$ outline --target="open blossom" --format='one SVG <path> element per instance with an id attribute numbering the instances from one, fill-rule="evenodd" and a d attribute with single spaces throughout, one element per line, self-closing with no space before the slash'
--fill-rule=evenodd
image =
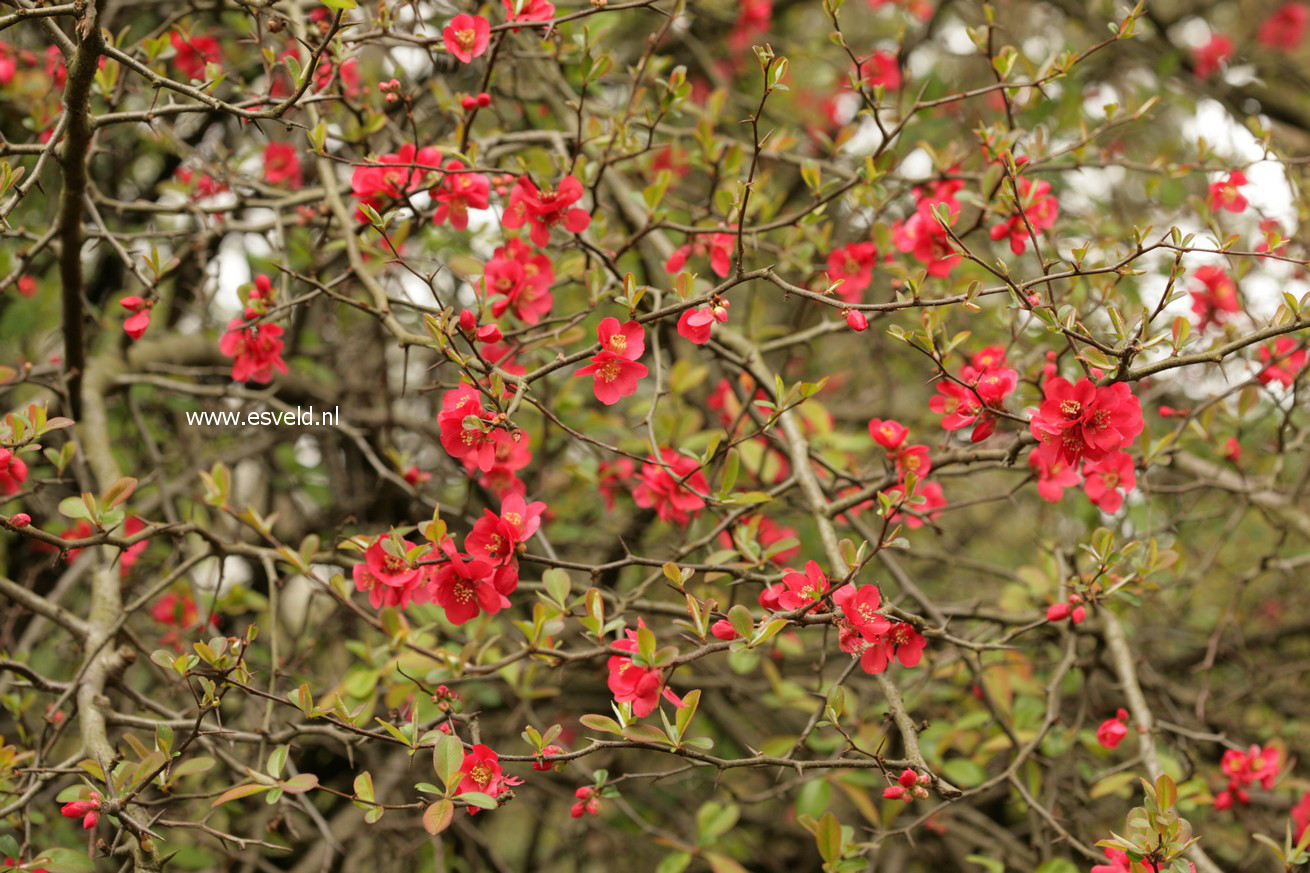
<path id="1" fill-rule="evenodd" d="M 221 64 L 222 60 L 220 45 L 216 38 L 205 36 L 192 36 L 189 40 L 175 29 L 170 35 L 170 40 L 175 52 L 174 63 L 180 71 L 190 79 L 197 80 L 203 79 L 207 63 Z"/>
<path id="2" fill-rule="evenodd" d="M 1015 390 L 1018 382 L 1018 372 L 1004 367 L 990 367 L 978 374 L 969 366 L 962 382 L 943 380 L 937 383 L 937 393 L 930 401 L 930 410 L 944 416 L 941 423 L 944 429 L 951 431 L 973 426 L 971 441 L 978 442 L 995 432 L 996 416 L 989 410 L 1002 408 L 1006 397 Z"/>
<path id="3" fill-rule="evenodd" d="M 1041 442 L 1036 450 L 1047 465 L 1058 459 L 1076 467 L 1084 457 L 1095 462 L 1110 453 L 1129 446 L 1143 430 L 1144 423 L 1139 402 L 1127 384 L 1121 382 L 1099 387 L 1085 377 L 1075 385 L 1060 377 L 1048 379 L 1044 386 L 1045 400 L 1030 420 L 1030 431 Z"/>
<path id="4" fill-rule="evenodd" d="M 836 295 L 848 303 L 858 303 L 862 301 L 862 293 L 871 284 L 872 276 L 877 260 L 877 249 L 873 242 L 854 242 L 830 252 L 827 259 L 827 274 L 831 282 L 842 282 L 835 290 Z"/>
<path id="5" fill-rule="evenodd" d="M 947 276 L 962 257 L 951 248 L 945 228 L 939 223 L 934 212 L 936 206 L 943 203 L 947 206 L 951 222 L 959 215 L 960 205 L 954 195 L 964 184 L 959 179 L 937 184 L 929 194 L 915 188 L 916 206 L 914 213 L 906 219 L 893 224 L 892 237 L 896 248 L 903 253 L 912 253 L 916 259 L 927 266 L 927 275 L 942 277 Z"/>
<path id="6" fill-rule="evenodd" d="M 843 586 L 832 594 L 833 603 L 841 609 L 846 619 L 857 632 L 866 640 L 872 642 L 889 632 L 892 626 L 892 622 L 880 613 L 881 601 L 880 591 L 876 585 L 866 585 L 857 587 L 853 585 Z"/>
<path id="7" fill-rule="evenodd" d="M 932 465 L 929 448 L 925 445 L 916 444 L 907 447 L 903 446 L 896 451 L 896 463 L 898 480 L 903 483 L 908 475 L 913 474 L 921 482 L 932 470 Z"/>
<path id="8" fill-rule="evenodd" d="M 1051 502 L 1059 502 L 1062 498 L 1065 489 L 1078 486 L 1083 480 L 1076 467 L 1059 458 L 1045 460 L 1037 451 L 1029 454 L 1029 464 L 1037 476 L 1037 490 L 1042 499 Z"/>
<path id="9" fill-rule="evenodd" d="M 893 623 L 889 631 L 866 645 L 860 656 L 861 669 L 870 674 L 878 674 L 884 672 L 895 660 L 908 669 L 920 664 L 927 641 L 925 637 L 907 623 Z"/>
<path id="10" fill-rule="evenodd" d="M 644 329 L 636 320 L 620 324 L 616 318 L 606 317 L 598 327 L 598 335 L 601 351 L 591 358 L 591 363 L 577 370 L 579 376 L 591 375 L 594 380 L 593 388 L 596 398 L 606 405 L 612 405 L 623 397 L 629 396 L 636 392 L 639 381 L 649 373 L 648 367 L 638 361 L 644 352 Z"/>
<path id="11" fill-rule="evenodd" d="M 1193 49 L 1193 58 L 1195 74 L 1200 79 L 1207 79 L 1222 68 L 1232 56 L 1234 51 L 1234 42 L 1224 34 L 1214 34 L 1208 42 L 1201 46 Z"/>
<path id="12" fill-rule="evenodd" d="M 1290 336 L 1280 336 L 1272 343 L 1260 347 L 1258 355 L 1263 366 L 1257 377 L 1263 385 L 1276 381 L 1286 388 L 1292 388 L 1298 374 L 1306 367 L 1308 356 L 1307 349 Z"/>
<path id="13" fill-rule="evenodd" d="M 1113 750 L 1126 738 L 1128 731 L 1126 725 L 1129 718 L 1129 714 L 1126 709 L 1119 708 L 1114 718 L 1107 720 L 1097 727 L 1096 736 L 1099 744 L 1108 750 Z"/>
<path id="14" fill-rule="evenodd" d="M 233 359 L 231 377 L 234 381 L 267 383 L 272 381 L 274 370 L 286 374 L 288 369 L 281 356 L 284 347 L 282 327 L 273 323 L 248 324 L 242 316 L 231 321 L 219 344 L 220 353 Z"/>
<path id="15" fill-rule="evenodd" d="M 728 302 L 717 298 L 710 305 L 684 310 L 677 324 L 677 332 L 692 343 L 699 345 L 709 341 L 714 323 L 726 323 L 728 316 Z"/>
<path id="16" fill-rule="evenodd" d="M 1236 285 L 1232 278 L 1219 266 L 1208 265 L 1198 268 L 1192 275 L 1204 285 L 1201 289 L 1191 291 L 1193 313 L 1198 317 L 1198 330 L 1205 330 L 1210 324 L 1219 324 L 1226 318 L 1226 314 L 1240 312 L 1240 307 Z"/>
<path id="17" fill-rule="evenodd" d="M 98 792 L 92 791 L 88 795 L 88 799 L 65 803 L 61 809 L 61 815 L 70 818 L 81 818 L 84 829 L 89 830 L 95 827 L 99 818 L 102 797 Z"/>
<path id="18" fill-rule="evenodd" d="M 408 142 L 395 153 L 386 153 L 379 156 L 376 164 L 355 167 L 352 174 L 352 192 L 361 205 L 366 204 L 380 212 L 386 200 L 396 200 L 425 188 L 431 175 L 442 163 L 442 154 L 437 148 L 430 146 L 419 148 Z M 364 215 L 357 212 L 357 216 L 362 220 Z"/>
<path id="19" fill-rule="evenodd" d="M 629 483 L 635 473 L 635 466 L 632 460 L 624 457 L 611 462 L 605 460 L 598 465 L 597 478 L 597 487 L 604 501 L 607 512 L 613 512 L 616 504 L 616 497 L 618 493 L 629 493 Z"/>
<path id="20" fill-rule="evenodd" d="M 1212 182 L 1209 187 L 1209 207 L 1214 210 L 1225 210 L 1235 213 L 1240 213 L 1246 210 L 1249 204 L 1247 198 L 1240 192 L 1240 188 L 1248 184 L 1245 174 L 1239 170 L 1235 170 L 1228 174 L 1225 180 Z"/>
<path id="21" fill-rule="evenodd" d="M 469 209 L 484 210 L 489 208 L 490 182 L 486 176 L 478 173 L 464 172 L 465 166 L 462 162 L 453 159 L 444 164 L 446 172 L 441 183 L 433 192 L 433 198 L 438 205 L 433 217 L 433 224 L 440 225 L 449 219 L 451 226 L 460 231 L 468 227 Z"/>
<path id="22" fill-rule="evenodd" d="M 1310 4 L 1302 2 L 1287 2 L 1280 6 L 1261 23 L 1257 33 L 1258 41 L 1266 47 L 1290 51 L 1297 48 L 1303 38 L 1310 19 Z"/>
<path id="23" fill-rule="evenodd" d="M 9 449 L 0 447 L 0 495 L 11 496 L 19 492 L 28 475 L 28 469 L 26 463 Z"/>
<path id="24" fill-rule="evenodd" d="M 1125 452 L 1115 452 L 1098 461 L 1086 461 L 1083 465 L 1082 471 L 1085 478 L 1083 485 L 1084 490 L 1091 502 L 1104 513 L 1116 513 L 1122 506 L 1125 494 L 1136 488 L 1136 478 L 1133 459 Z"/>
<path id="25" fill-rule="evenodd" d="M 455 791 L 460 794 L 477 792 L 496 798 L 513 786 L 521 784 L 522 780 L 504 774 L 497 753 L 484 744 L 474 744 L 465 756 L 459 771 L 464 774 Z M 471 816 L 479 812 L 479 807 L 471 805 L 467 808 Z"/>
<path id="26" fill-rule="evenodd" d="M 273 186 L 285 184 L 292 189 L 298 189 L 303 185 L 302 170 L 297 149 L 291 143 L 269 142 L 264 150 L 264 180 Z"/>
<path id="27" fill-rule="evenodd" d="M 1030 240 L 1029 227 L 1033 234 L 1039 235 L 1053 228 L 1058 217 L 1058 201 L 1051 191 L 1050 183 L 1043 180 L 1035 182 L 1025 176 L 1018 176 L 1019 203 L 1022 208 L 1022 215 L 1018 211 L 1005 221 L 995 225 L 989 231 L 991 238 L 997 241 L 1008 238 L 1011 251 L 1017 255 L 1024 253 Z"/>
<path id="28" fill-rule="evenodd" d="M 784 610 L 795 610 L 817 603 L 829 591 L 829 581 L 816 561 L 807 561 L 804 573 L 794 570 L 788 570 L 783 577 L 784 590 L 778 594 L 778 602 Z"/>
<path id="29" fill-rule="evenodd" d="M 731 264 L 736 244 L 736 236 L 731 233 L 715 233 L 711 234 L 694 234 L 689 241 L 675 250 L 665 263 L 665 270 L 671 274 L 681 271 L 691 257 L 709 257 L 712 271 L 719 277 L 726 277 L 731 269 Z"/>
<path id="30" fill-rule="evenodd" d="M 682 455 L 670 448 L 661 449 L 660 464 L 653 456 L 642 466 L 639 483 L 633 490 L 633 499 L 639 507 L 656 509 L 658 517 L 663 521 L 684 526 L 704 508 L 705 502 L 699 495 L 709 492 L 709 485 L 696 459 Z"/>
<path id="31" fill-rule="evenodd" d="M 631 703 L 634 716 L 641 718 L 651 714 L 658 706 L 661 695 L 680 709 L 684 703 L 664 683 L 663 671 L 658 668 L 637 666 L 631 658 L 616 655 L 609 658 L 607 666 L 609 672 L 608 685 L 617 703 Z M 630 629 L 625 631 L 626 638 L 614 642 L 611 648 L 633 653 L 638 651 L 638 632 Z M 639 628 L 645 626 L 643 621 L 638 619 Z"/>
<path id="32" fill-rule="evenodd" d="M 441 544 L 447 560 L 438 565 L 432 577 L 431 600 L 445 610 L 447 619 L 453 624 L 462 625 L 484 613 L 493 614 L 509 606 L 508 594 L 513 593 L 518 583 L 517 566 L 498 566 L 490 560 L 460 554 L 451 541 Z"/>
<path id="33" fill-rule="evenodd" d="M 908 434 L 908 429 L 898 421 L 891 419 L 886 420 L 875 418 L 869 421 L 868 430 L 875 441 L 890 452 L 899 448 L 904 442 Z"/>
<path id="34" fill-rule="evenodd" d="M 501 513 L 497 514 L 489 510 L 484 510 L 484 516 L 476 522 L 465 540 L 465 547 L 470 555 L 488 560 L 497 565 L 506 563 L 514 559 L 516 547 L 531 538 L 540 527 L 542 514 L 546 508 L 546 503 L 538 501 L 528 504 L 521 495 L 511 494 L 502 501 Z"/>
<path id="35" fill-rule="evenodd" d="M 538 188 L 528 176 L 520 176 L 510 194 L 510 200 L 502 216 L 502 225 L 509 230 L 528 224 L 532 242 L 539 247 L 547 246 L 551 227 L 561 226 L 570 233 L 581 233 L 589 226 L 591 216 L 586 210 L 572 206 L 583 196 L 583 187 L 578 179 L 571 175 L 561 180 L 557 188 Z"/>
<path id="36" fill-rule="evenodd" d="M 442 32 L 444 44 L 447 50 L 465 65 L 486 52 L 490 38 L 490 24 L 485 17 L 466 14 L 460 14 L 451 20 Z"/>

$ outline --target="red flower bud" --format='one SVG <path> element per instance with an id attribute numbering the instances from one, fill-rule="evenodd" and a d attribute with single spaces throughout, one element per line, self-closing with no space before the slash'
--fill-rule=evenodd
<path id="1" fill-rule="evenodd" d="M 1069 617 L 1072 610 L 1068 603 L 1062 602 L 1053 604 L 1048 609 L 1046 615 L 1048 621 L 1054 622 L 1063 620 Z"/>
<path id="2" fill-rule="evenodd" d="M 462 311 L 459 317 L 459 325 L 460 329 L 466 332 L 471 332 L 475 330 L 477 326 L 477 318 L 473 311 L 467 309 Z"/>
<path id="3" fill-rule="evenodd" d="M 485 344 L 489 344 L 499 342 L 503 336 L 497 324 L 486 324 L 477 330 L 476 335 L 478 341 Z"/>
<path id="4" fill-rule="evenodd" d="M 729 641 L 737 639 L 738 634 L 729 621 L 725 620 L 717 620 L 711 627 L 711 634 L 720 640 Z"/>
<path id="5" fill-rule="evenodd" d="M 476 98 L 471 96 L 466 96 L 461 99 L 461 106 L 466 111 L 471 111 L 477 107 L 478 103 Z"/>
<path id="6" fill-rule="evenodd" d="M 9 518 L 9 524 L 16 528 L 22 528 L 28 526 L 31 522 L 31 516 L 22 512 L 15 514 Z"/>
<path id="7" fill-rule="evenodd" d="M 867 329 L 868 325 L 867 319 L 863 313 L 857 310 L 846 310 L 844 314 L 849 327 L 857 332 L 861 332 Z"/>
<path id="8" fill-rule="evenodd" d="M 491 96 L 485 92 L 481 92 L 476 99 L 477 106 L 484 108 L 488 107 L 491 103 Z"/>

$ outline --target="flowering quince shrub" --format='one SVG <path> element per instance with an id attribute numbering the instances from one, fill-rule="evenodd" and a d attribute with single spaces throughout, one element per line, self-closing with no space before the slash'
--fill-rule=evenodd
<path id="1" fill-rule="evenodd" d="M 1310 3 L 864 0 L 520 0 L 173 5 L 20 3 L 0 19 L 0 870 L 479 870 L 786 871 L 1196 873 L 1305 869 L 1310 863 L 1303 578 L 1310 563 L 1310 314 L 1304 161 L 1310 106 L 1303 88 Z"/>

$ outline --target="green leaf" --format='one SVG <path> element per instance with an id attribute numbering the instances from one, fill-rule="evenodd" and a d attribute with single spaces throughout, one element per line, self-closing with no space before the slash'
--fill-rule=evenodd
<path id="1" fill-rule="evenodd" d="M 683 873 L 689 865 L 693 857 L 688 852 L 677 852 L 665 856 L 656 869 L 656 873 Z"/>
<path id="2" fill-rule="evenodd" d="M 676 725 L 680 736 L 684 735 L 695 714 L 701 694 L 698 688 L 687 693 L 683 698 L 683 707 L 677 710 L 676 717 Z"/>
<path id="3" fill-rule="evenodd" d="M 454 798 L 468 804 L 482 809 L 493 810 L 498 807 L 497 801 L 491 796 L 481 792 L 467 792 L 458 795 Z"/>
<path id="4" fill-rule="evenodd" d="M 88 507 L 82 497 L 79 496 L 75 497 L 68 497 L 60 501 L 58 505 L 58 509 L 61 514 L 72 519 L 77 519 L 92 520 L 92 516 Z"/>
<path id="5" fill-rule="evenodd" d="M 442 734 L 434 746 L 434 769 L 441 782 L 446 785 L 448 789 L 452 789 L 465 758 L 465 753 L 459 740 L 455 736 Z"/>
<path id="6" fill-rule="evenodd" d="M 276 779 L 280 778 L 288 756 L 289 750 L 289 745 L 280 745 L 270 755 L 267 763 L 266 772 L 271 776 Z"/>
<path id="7" fill-rule="evenodd" d="M 815 831 L 816 841 L 820 855 L 827 864 L 832 864 L 841 858 L 842 850 L 841 826 L 832 812 L 826 812 L 819 821 Z"/>
<path id="8" fill-rule="evenodd" d="M 75 850 L 62 848 L 53 848 L 44 851 L 32 861 L 32 868 L 43 867 L 51 873 L 92 873 L 95 869 L 95 862 L 83 852 Z"/>
<path id="9" fill-rule="evenodd" d="M 997 859 L 975 854 L 967 855 L 965 860 L 983 867 L 990 873 L 1005 873 L 1005 866 L 1003 862 Z"/>
<path id="10" fill-rule="evenodd" d="M 229 801 L 250 796 L 271 790 L 274 786 L 252 783 L 248 783 L 236 786 L 226 791 L 211 802 L 211 808 L 215 808 Z"/>
<path id="11" fill-rule="evenodd" d="M 723 805 L 712 800 L 702 805 L 697 813 L 698 842 L 702 845 L 709 845 L 733 827 L 739 816 L 739 808 L 734 804 Z"/>
<path id="12" fill-rule="evenodd" d="M 578 719 L 585 726 L 594 730 L 622 735 L 623 731 L 622 727 L 614 719 L 598 714 L 585 714 Z"/>
<path id="13" fill-rule="evenodd" d="M 307 792 L 318 786 L 319 782 L 318 778 L 315 774 L 309 773 L 300 773 L 290 779 L 280 783 L 282 790 L 290 794 L 302 794 Z"/>
<path id="14" fill-rule="evenodd" d="M 423 825 L 426 831 L 433 835 L 439 834 L 449 826 L 453 818 L 454 806 L 450 800 L 444 798 L 428 807 L 422 818 Z"/>
<path id="15" fill-rule="evenodd" d="M 965 788 L 977 786 L 986 780 L 986 774 L 981 766 L 969 759 L 963 758 L 954 758 L 945 762 L 942 767 L 942 771 L 948 780 L 960 787 Z"/>

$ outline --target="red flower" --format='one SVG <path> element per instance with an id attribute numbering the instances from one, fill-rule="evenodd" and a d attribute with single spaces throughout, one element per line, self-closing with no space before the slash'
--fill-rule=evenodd
<path id="1" fill-rule="evenodd" d="M 841 282 L 834 293 L 848 303 L 857 303 L 862 301 L 862 292 L 870 285 L 877 258 L 877 249 L 873 242 L 856 242 L 830 252 L 827 259 L 827 274 L 831 282 Z"/>
<path id="2" fill-rule="evenodd" d="M 1232 463 L 1237 465 L 1240 461 L 1241 455 L 1241 447 L 1240 443 L 1236 437 L 1229 437 L 1225 445 L 1224 453 L 1224 457 Z"/>
<path id="3" fill-rule="evenodd" d="M 698 345 L 703 344 L 709 341 L 713 325 L 717 322 L 726 322 L 728 317 L 727 306 L 727 301 L 718 301 L 717 303 L 698 308 L 684 310 L 677 324 L 677 330 L 680 335 L 691 342 Z"/>
<path id="4" fill-rule="evenodd" d="M 503 500 L 500 515 L 484 509 L 484 517 L 475 522 L 464 543 L 469 555 L 485 559 L 498 566 L 513 560 L 517 545 L 530 539 L 540 527 L 541 517 L 546 508 L 545 502 L 526 503 L 521 495 L 511 494 Z"/>
<path id="5" fill-rule="evenodd" d="M 1235 282 L 1220 267 L 1211 265 L 1198 268 L 1194 273 L 1194 277 L 1203 283 L 1204 289 L 1190 291 L 1193 300 L 1192 311 L 1198 318 L 1198 330 L 1204 330 L 1211 324 L 1221 323 L 1226 317 L 1225 313 L 1235 313 L 1240 311 L 1240 307 Z"/>
<path id="6" fill-rule="evenodd" d="M 902 76 L 898 59 L 894 54 L 888 52 L 876 51 L 860 65 L 860 72 L 866 83 L 871 87 L 883 86 L 887 92 L 894 92 L 900 89 L 902 82 Z"/>
<path id="7" fill-rule="evenodd" d="M 486 175 L 461 171 L 465 169 L 463 162 L 451 159 L 445 166 L 446 172 L 441 184 L 433 193 L 434 200 L 439 204 L 433 216 L 433 224 L 442 225 L 448 217 L 453 228 L 460 230 L 468 228 L 468 209 L 486 210 L 489 206 L 490 183 Z"/>
<path id="8" fill-rule="evenodd" d="M 549 258 L 542 254 L 535 254 L 527 244 L 517 239 L 510 239 L 505 246 L 497 248 L 485 268 L 483 279 L 485 291 L 497 297 L 492 303 L 492 314 L 498 318 L 510 307 L 519 319 L 529 324 L 536 324 L 549 313 L 553 305 L 553 298 L 550 289 L 554 281 L 553 267 Z"/>
<path id="9" fill-rule="evenodd" d="M 1074 467 L 1084 458 L 1096 461 L 1115 451 L 1129 446 L 1143 429 L 1144 425 L 1139 402 L 1125 382 L 1099 387 L 1084 377 L 1075 386 L 1059 376 L 1046 381 L 1044 388 L 1045 401 L 1030 420 L 1030 431 L 1041 443 L 1036 450 L 1048 466 L 1059 458 Z"/>
<path id="10" fill-rule="evenodd" d="M 571 817 L 576 819 L 586 815 L 598 815 L 600 811 L 600 798 L 596 789 L 590 786 L 581 786 L 575 792 L 576 802 L 571 806 L 570 813 Z"/>
<path id="11" fill-rule="evenodd" d="M 1037 475 L 1038 479 L 1037 489 L 1040 496 L 1049 502 L 1059 502 L 1062 498 L 1065 489 L 1079 485 L 1083 480 L 1077 468 L 1058 458 L 1047 462 L 1037 451 L 1029 455 L 1029 464 Z"/>
<path id="12" fill-rule="evenodd" d="M 565 749 L 555 744 L 548 744 L 541 751 L 541 758 L 536 761 L 532 764 L 532 769 L 538 771 L 549 771 L 558 768 L 562 770 L 564 766 L 564 762 L 556 762 L 544 760 L 547 758 L 565 754 Z"/>
<path id="13" fill-rule="evenodd" d="M 1107 847 L 1104 851 L 1109 864 L 1094 865 L 1091 869 L 1091 873 L 1131 873 L 1130 863 L 1126 853 L 1118 849 Z"/>
<path id="14" fill-rule="evenodd" d="M 663 671 L 657 668 L 637 666 L 630 657 L 611 656 L 607 664 L 609 672 L 608 685 L 617 703 L 631 702 L 633 715 L 639 718 L 647 716 L 657 708 L 661 694 L 678 708 L 684 704 L 663 682 Z M 638 652 L 638 632 L 633 630 L 625 630 L 626 638 L 615 642 L 612 648 L 627 652 Z M 638 619 L 639 628 L 645 626 L 643 621 Z"/>
<path id="15" fill-rule="evenodd" d="M 712 270 L 718 277 L 726 277 L 730 271 L 736 244 L 736 235 L 731 233 L 715 233 L 713 234 L 694 234 L 689 242 L 675 250 L 665 263 L 665 270 L 671 274 L 681 271 L 690 257 L 694 256 L 703 257 L 708 255 Z"/>
<path id="16" fill-rule="evenodd" d="M 555 6 L 546 0 L 502 0 L 509 22 L 549 21 L 555 16 Z"/>
<path id="17" fill-rule="evenodd" d="M 1096 734 L 1098 742 L 1106 749 L 1113 750 L 1121 743 L 1128 733 L 1126 723 L 1129 717 L 1127 710 L 1121 708 L 1117 712 L 1116 717 L 1105 721 L 1098 727 Z"/>
<path id="18" fill-rule="evenodd" d="M 730 622 L 724 619 L 715 622 L 711 627 L 711 634 L 718 639 L 725 641 L 731 641 L 737 639 L 739 635 Z"/>
<path id="19" fill-rule="evenodd" d="M 849 327 L 856 332 L 862 332 L 867 329 L 868 325 L 867 317 L 861 311 L 850 309 L 846 309 L 843 313 L 845 319 Z"/>
<path id="20" fill-rule="evenodd" d="M 513 786 L 521 784 L 521 780 L 504 774 L 499 763 L 498 755 L 490 748 L 483 744 L 474 744 L 466 755 L 459 771 L 464 774 L 457 788 L 457 793 L 482 793 L 496 798 Z M 469 805 L 468 809 L 470 816 L 479 812 L 479 807 Z"/>
<path id="21" fill-rule="evenodd" d="M 1292 337 L 1282 336 L 1276 339 L 1272 345 L 1267 344 L 1259 349 L 1259 359 L 1265 365 L 1257 377 L 1262 384 L 1269 384 L 1276 380 L 1286 388 L 1292 387 L 1298 374 L 1306 367 L 1308 354 L 1306 348 L 1297 346 L 1297 342 Z"/>
<path id="22" fill-rule="evenodd" d="M 579 180 L 570 175 L 561 180 L 558 189 L 545 188 L 540 190 L 527 176 L 520 176 L 510 194 L 510 200 L 502 216 L 502 225 L 509 229 L 516 229 L 527 223 L 530 229 L 530 238 L 535 245 L 542 247 L 548 245 L 550 228 L 561 225 L 570 233 L 581 233 L 589 226 L 591 217 L 586 210 L 579 208 L 569 208 L 583 196 L 583 187 Z"/>
<path id="23" fill-rule="evenodd" d="M 1248 206 L 1248 201 L 1239 189 L 1249 183 L 1241 170 L 1233 170 L 1225 180 L 1212 182 L 1209 187 L 1209 205 L 1212 210 L 1225 210 L 1235 213 L 1242 213 Z"/>
<path id="24" fill-rule="evenodd" d="M 928 475 L 932 468 L 932 464 L 928 446 L 920 444 L 899 448 L 896 455 L 896 462 L 898 479 L 903 483 L 909 474 L 914 474 L 918 481 L 922 481 Z"/>
<path id="25" fill-rule="evenodd" d="M 908 434 L 908 429 L 898 421 L 891 419 L 886 420 L 876 418 L 869 420 L 868 427 L 870 434 L 876 442 L 890 452 L 899 448 L 905 440 Z"/>
<path id="26" fill-rule="evenodd" d="M 510 605 L 507 595 L 512 593 L 518 582 L 517 568 L 505 566 L 497 569 L 492 562 L 482 559 L 468 559 L 455 550 L 453 543 L 445 542 L 442 547 L 448 559 L 437 567 L 434 575 L 431 599 L 445 610 L 447 619 L 453 624 L 461 625 L 475 618 L 482 612 L 493 614 Z"/>
<path id="27" fill-rule="evenodd" d="M 28 474 L 28 468 L 24 461 L 8 449 L 0 447 L 0 494 L 10 496 L 18 493 Z"/>
<path id="28" fill-rule="evenodd" d="M 922 200 L 909 218 L 895 223 L 892 228 L 893 242 L 899 251 L 913 254 L 916 259 L 927 265 L 927 275 L 943 277 L 948 275 L 961 257 L 950 248 L 946 231 L 938 222 L 932 211 L 932 201 Z M 959 205 L 952 199 L 945 202 L 952 206 L 952 216 L 958 213 Z"/>
<path id="29" fill-rule="evenodd" d="M 1105 513 L 1115 513 L 1121 508 L 1125 494 L 1135 489 L 1136 479 L 1133 460 L 1126 452 L 1118 452 L 1107 456 L 1099 461 L 1086 461 L 1082 469 L 1085 479 L 1083 486 L 1085 492 L 1092 503 Z"/>
<path id="30" fill-rule="evenodd" d="M 928 0 L 868 0 L 869 9 L 876 11 L 885 6 L 899 6 L 904 8 L 906 12 L 923 21 L 929 21 L 933 15 L 933 4 Z"/>
<path id="31" fill-rule="evenodd" d="M 1232 56 L 1234 51 L 1234 44 L 1229 37 L 1219 34 L 1214 34 L 1206 44 L 1197 48 L 1193 49 L 1193 57 L 1195 73 L 1197 77 L 1204 80 L 1223 67 Z"/>
<path id="32" fill-rule="evenodd" d="M 174 63 L 180 71 L 190 79 L 197 80 L 203 79 L 207 63 L 221 64 L 222 60 L 220 44 L 215 38 L 204 36 L 194 36 L 189 40 L 175 29 L 170 35 L 170 40 L 175 52 Z"/>
<path id="33" fill-rule="evenodd" d="M 794 570 L 788 570 L 783 577 L 784 590 L 778 594 L 778 601 L 783 610 L 794 610 L 813 605 L 822 599 L 829 589 L 829 581 L 815 561 L 807 561 L 804 573 Z"/>
<path id="34" fill-rule="evenodd" d="M 741 0 L 739 7 L 739 14 L 729 38 L 729 46 L 735 54 L 746 53 L 759 37 L 767 33 L 771 27 L 772 11 L 772 0 Z"/>
<path id="35" fill-rule="evenodd" d="M 891 630 L 892 623 L 879 612 L 881 601 L 880 591 L 876 585 L 866 585 L 857 587 L 852 584 L 838 589 L 832 596 L 833 601 L 841 610 L 854 629 L 867 641 L 874 642 Z"/>
<path id="36" fill-rule="evenodd" d="M 1046 613 L 1046 617 L 1049 622 L 1057 622 L 1071 617 L 1073 625 L 1079 624 L 1085 619 L 1086 613 L 1084 606 L 1078 605 L 1077 596 L 1073 594 L 1068 601 L 1051 604 Z"/>
<path id="37" fill-rule="evenodd" d="M 464 64 L 470 63 L 474 58 L 482 55 L 487 49 L 490 37 L 490 25 L 485 17 L 461 14 L 451 20 L 443 31 L 443 39 L 446 49 Z"/>
<path id="38" fill-rule="evenodd" d="M 38 292 L 38 285 L 36 279 L 30 275 L 23 275 L 17 280 L 16 289 L 19 294 L 27 298 L 33 297 Z"/>
<path id="39" fill-rule="evenodd" d="M 1257 782 L 1266 790 L 1273 789 L 1278 773 L 1281 759 L 1281 752 L 1273 746 L 1262 747 L 1252 744 L 1246 752 L 1232 749 L 1226 750 L 1221 760 L 1220 768 L 1232 781 L 1241 786 L 1248 786 Z"/>
<path id="40" fill-rule="evenodd" d="M 1268 47 L 1288 51 L 1295 49 L 1303 38 L 1307 25 L 1310 20 L 1310 6 L 1301 2 L 1288 2 L 1279 7 L 1262 22 L 1258 30 L 1257 37 L 1260 43 Z"/>
<path id="41" fill-rule="evenodd" d="M 264 180 L 270 184 L 275 185 L 287 184 L 292 189 L 299 189 L 303 183 L 301 166 L 297 149 L 289 143 L 271 142 L 265 147 L 264 158 Z"/>
<path id="42" fill-rule="evenodd" d="M 1295 824 L 1293 838 L 1295 842 L 1299 843 L 1305 831 L 1310 824 L 1310 792 L 1306 792 L 1291 810 L 1290 815 Z"/>
<path id="43" fill-rule="evenodd" d="M 671 448 L 661 449 L 660 464 L 653 456 L 642 466 L 639 483 L 632 491 L 634 502 L 642 508 L 655 508 L 658 516 L 663 521 L 684 526 L 704 508 L 705 502 L 699 495 L 709 492 L 708 483 L 696 460 L 680 454 Z"/>
<path id="44" fill-rule="evenodd" d="M 219 349 L 222 354 L 233 359 L 231 378 L 238 382 L 253 381 L 266 384 L 272 381 L 274 370 L 285 374 L 289 371 L 281 356 L 284 345 L 282 338 L 283 328 L 277 324 L 267 323 L 249 326 L 241 316 L 230 321 L 226 332 L 219 342 Z"/>

